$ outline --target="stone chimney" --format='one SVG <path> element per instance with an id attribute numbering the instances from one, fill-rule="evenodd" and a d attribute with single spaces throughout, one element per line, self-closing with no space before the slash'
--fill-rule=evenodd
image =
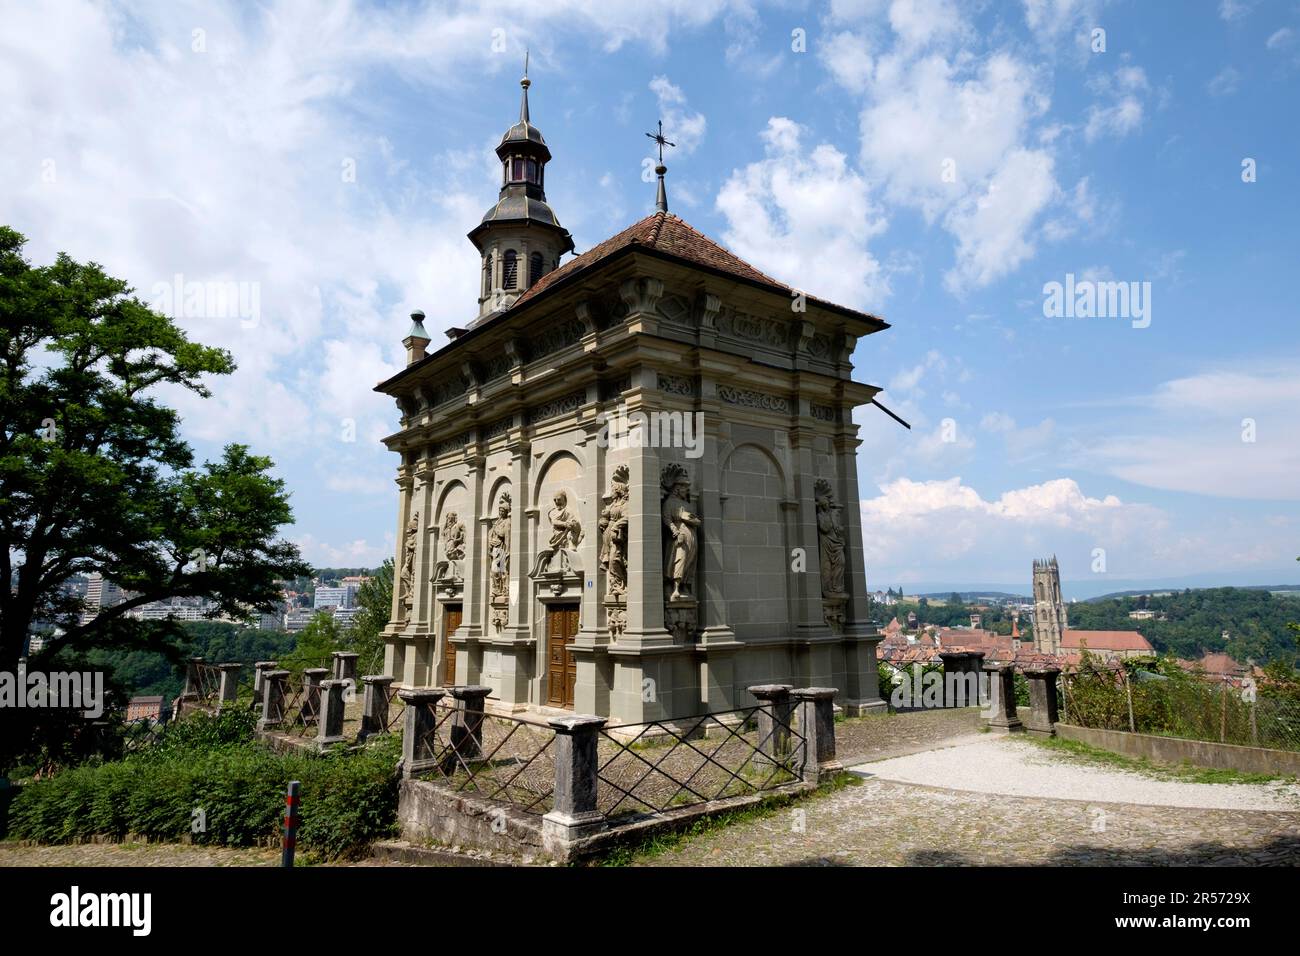
<path id="1" fill-rule="evenodd" d="M 411 314 L 412 324 L 407 336 L 402 340 L 407 352 L 407 365 L 409 366 L 424 359 L 430 339 L 424 328 L 423 323 L 425 316 L 422 311 L 416 310 Z"/>

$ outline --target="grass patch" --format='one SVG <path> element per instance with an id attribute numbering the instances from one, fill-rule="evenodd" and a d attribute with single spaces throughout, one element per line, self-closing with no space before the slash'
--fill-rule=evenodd
<path id="1" fill-rule="evenodd" d="M 614 848 L 599 858 L 585 862 L 589 866 L 626 866 L 642 860 L 652 859 L 695 839 L 731 826 L 769 817 L 779 811 L 811 799 L 819 798 L 862 783 L 862 778 L 850 772 L 840 772 L 822 783 L 817 790 L 804 794 L 791 795 L 773 794 L 751 806 L 697 819 L 681 829 L 653 834 L 639 841 Z"/>
<path id="2" fill-rule="evenodd" d="M 1198 783 L 1238 784 L 1295 783 L 1296 779 L 1290 776 L 1243 772 L 1233 770 L 1199 767 L 1186 762 L 1176 765 L 1157 763 L 1143 757 L 1132 757 L 1112 752 L 1082 742 L 1056 738 L 1036 738 L 1026 738 L 1050 751 L 1066 755 L 1085 763 L 1138 773 L 1156 779 Z"/>

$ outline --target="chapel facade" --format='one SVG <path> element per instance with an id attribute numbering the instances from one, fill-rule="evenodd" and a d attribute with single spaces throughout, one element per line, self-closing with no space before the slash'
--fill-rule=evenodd
<path id="1" fill-rule="evenodd" d="M 386 672 L 408 686 L 487 685 L 490 706 L 507 712 L 570 710 L 629 725 L 753 706 L 747 687 L 765 682 L 838 688 L 837 704 L 853 715 L 880 709 L 875 647 L 883 635 L 870 622 L 859 507 L 854 408 L 871 403 L 880 389 L 851 380 L 851 357 L 859 339 L 889 327 L 879 318 L 805 295 L 755 269 L 668 212 L 661 159 L 656 212 L 564 263 L 574 244 L 546 201 L 544 186 L 550 151 L 529 116 L 526 77 L 519 119 L 496 148 L 504 169 L 500 198 L 469 236 L 481 254 L 483 275 L 478 316 L 433 352 L 418 311 L 406 340 L 407 367 L 376 387 L 399 405 L 401 427 L 383 442 L 400 456 L 394 603 L 386 633 Z"/>

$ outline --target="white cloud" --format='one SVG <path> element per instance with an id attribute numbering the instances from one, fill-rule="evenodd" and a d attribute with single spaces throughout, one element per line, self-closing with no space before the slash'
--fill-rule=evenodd
<path id="1" fill-rule="evenodd" d="M 688 111 L 686 97 L 681 88 L 671 83 L 667 76 L 655 76 L 648 87 L 657 97 L 660 117 L 663 121 L 665 138 L 671 139 L 684 155 L 694 151 L 703 141 L 707 127 L 707 120 L 702 113 Z"/>
<path id="2" fill-rule="evenodd" d="M 977 66 L 958 67 L 936 53 L 913 62 L 892 55 L 879 60 L 872 99 L 861 115 L 862 160 L 868 172 L 884 183 L 888 199 L 919 208 L 931 221 L 971 191 L 982 187 L 1023 139 L 1030 120 L 1044 113 L 1049 101 L 1039 88 L 1032 70 L 1006 53 L 996 53 Z M 946 160 L 951 160 L 956 182 L 944 181 Z"/>
<path id="3" fill-rule="evenodd" d="M 1213 96 L 1219 97 L 1231 95 L 1237 91 L 1240 84 L 1241 76 L 1239 72 L 1231 66 L 1227 66 L 1218 72 L 1207 84 L 1207 91 Z"/>
<path id="4" fill-rule="evenodd" d="M 1050 418 L 1045 418 L 1037 425 L 1024 427 L 1020 427 L 1012 417 L 1002 412 L 992 412 L 983 416 L 980 422 L 980 428 L 985 431 L 1001 435 L 1004 441 L 1007 453 L 1014 464 L 1041 453 L 1056 435 L 1056 423 Z"/>
<path id="5" fill-rule="evenodd" d="M 1053 40 L 1068 31 L 1079 32 L 1081 40 L 1086 38 L 1086 33 L 1082 28 L 1096 26 L 1098 0 L 1023 0 L 1026 24 L 1030 30 L 1046 40 Z"/>
<path id="6" fill-rule="evenodd" d="M 1106 99 L 1105 104 L 1095 103 L 1088 108 L 1085 129 L 1085 138 L 1089 143 L 1105 135 L 1122 137 L 1140 127 L 1144 118 L 1143 95 L 1149 92 L 1150 86 L 1143 68 L 1125 64 L 1110 75 L 1103 74 L 1095 78 L 1089 85 Z"/>
<path id="7" fill-rule="evenodd" d="M 920 387 L 928 377 L 943 377 L 949 367 L 949 359 L 933 348 L 927 352 L 921 362 L 909 368 L 900 369 L 889 381 L 888 388 L 889 394 L 904 396 L 910 400 L 923 397 L 926 392 Z"/>
<path id="8" fill-rule="evenodd" d="M 1300 425 L 1294 414 L 1300 403 L 1300 361 L 1264 366 L 1213 370 L 1161 383 L 1153 392 L 1127 400 L 1125 404 L 1142 411 L 1113 422 L 1107 435 L 1082 443 L 1075 460 L 1078 465 L 1102 469 L 1129 482 L 1160 489 L 1195 493 L 1233 499 L 1300 500 Z"/>
<path id="9" fill-rule="evenodd" d="M 863 92 L 871 81 L 874 65 L 870 41 L 865 35 L 851 31 L 841 31 L 831 35 L 819 45 L 820 57 L 825 66 L 840 85 L 853 92 Z"/>
<path id="10" fill-rule="evenodd" d="M 1229 22 L 1243 18 L 1253 9 L 1254 3 L 1247 0 L 1220 0 L 1219 9 L 1219 14 L 1222 19 Z"/>
<path id="11" fill-rule="evenodd" d="M 1009 155 L 1004 166 L 993 176 L 982 195 L 969 197 L 946 217 L 945 226 L 958 240 L 956 266 L 945 275 L 945 285 L 956 294 L 971 286 L 983 286 L 1010 272 L 1033 255 L 1035 248 L 1030 229 L 1056 193 L 1052 158 L 1046 151 L 1021 149 Z"/>
<path id="12" fill-rule="evenodd" d="M 1295 31 L 1289 27 L 1283 27 L 1271 34 L 1266 41 L 1266 48 L 1272 51 L 1278 51 L 1288 49 L 1294 44 L 1296 35 Z"/>
<path id="13" fill-rule="evenodd" d="M 376 567 L 388 558 L 393 556 L 392 535 L 390 534 L 386 543 L 374 544 L 367 540 L 360 538 L 338 543 L 323 540 L 309 533 L 304 533 L 289 539 L 299 547 L 304 560 L 317 567 Z"/>
<path id="14" fill-rule="evenodd" d="M 1005 574 L 1023 574 L 1022 566 L 1034 555 L 1047 551 L 1086 554 L 1094 547 L 1104 547 L 1131 561 L 1150 553 L 1150 537 L 1161 533 L 1167 521 L 1162 513 L 1145 505 L 1126 503 L 1115 496 L 1093 497 L 1085 494 L 1074 479 L 1060 478 L 1005 492 L 994 499 L 986 499 L 956 476 L 947 480 L 921 481 L 901 478 L 883 485 L 878 496 L 861 501 L 868 575 L 881 574 L 889 580 L 916 580 L 921 567 L 928 578 L 960 577 L 970 580 L 985 580 Z"/>
<path id="15" fill-rule="evenodd" d="M 891 26 L 903 45 L 910 47 L 919 47 L 959 36 L 965 30 L 965 23 L 952 0 L 893 0 L 889 8 L 888 17 Z"/>
<path id="16" fill-rule="evenodd" d="M 728 221 L 722 240 L 733 252 L 777 278 L 795 284 L 812 295 L 857 308 L 876 308 L 890 288 L 878 262 L 868 249 L 868 242 L 885 228 L 885 220 L 869 199 L 867 182 L 851 168 L 846 157 L 829 143 L 805 148 L 806 129 L 786 117 L 772 117 L 762 134 L 766 157 L 732 173 L 717 195 L 716 206 Z"/>
<path id="17" fill-rule="evenodd" d="M 1043 236 L 1050 241 L 1058 241 L 1074 235 L 1084 228 L 1098 223 L 1099 216 L 1098 203 L 1091 189 L 1089 177 L 1082 177 L 1064 198 L 1064 213 L 1044 223 Z"/>
<path id="18" fill-rule="evenodd" d="M 987 284 L 1012 271 L 1033 253 L 1038 217 L 1059 195 L 1050 151 L 1027 147 L 1031 123 L 1043 115 L 1049 104 L 1042 77 L 1027 64 L 1002 51 L 981 60 L 967 56 L 951 61 L 936 52 L 914 59 L 896 51 L 877 59 L 875 81 L 860 120 L 863 165 L 870 178 L 881 183 L 888 200 L 916 208 L 930 221 L 939 220 L 956 241 L 956 264 L 946 277 L 947 288 L 956 293 Z"/>

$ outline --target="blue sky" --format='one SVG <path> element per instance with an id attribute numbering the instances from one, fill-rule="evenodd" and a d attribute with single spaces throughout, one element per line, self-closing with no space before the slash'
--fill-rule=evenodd
<path id="1" fill-rule="evenodd" d="M 870 586 L 1027 585 L 1032 557 L 1057 552 L 1068 591 L 1093 592 L 1146 579 L 1299 582 L 1300 354 L 1294 334 L 1300 50 L 1300 4 L 1241 0 L 1181 2 L 870 0 L 848 3 L 611 2 L 533 4 L 162 4 L 2 3 L 0 219 L 30 236 L 29 256 L 45 262 L 58 250 L 100 261 L 150 300 L 174 281 L 236 281 L 257 292 L 257 315 L 183 311 L 177 318 L 196 338 L 232 349 L 241 368 L 204 403 L 174 395 L 201 456 L 237 440 L 273 456 L 293 492 L 297 523 L 289 534 L 318 565 L 374 565 L 391 553 L 396 521 L 392 458 L 377 441 L 395 427 L 395 408 L 370 388 L 399 366 L 407 312 L 422 307 L 435 335 L 474 316 L 477 256 L 465 235 L 495 198 L 498 173 L 490 150 L 516 115 L 523 48 L 532 50 L 532 116 L 552 147 L 547 196 L 582 251 L 652 210 L 654 185 L 641 179 L 655 120 L 679 146 L 668 155 L 670 208 L 762 269 L 814 294 L 883 315 L 894 327 L 859 344 L 856 377 L 885 387 L 884 402 L 914 424 L 908 433 L 873 410 L 861 410 L 860 476 Z M 1150 320 L 1045 317 L 1044 284 L 1075 279 L 1150 284 Z"/>

